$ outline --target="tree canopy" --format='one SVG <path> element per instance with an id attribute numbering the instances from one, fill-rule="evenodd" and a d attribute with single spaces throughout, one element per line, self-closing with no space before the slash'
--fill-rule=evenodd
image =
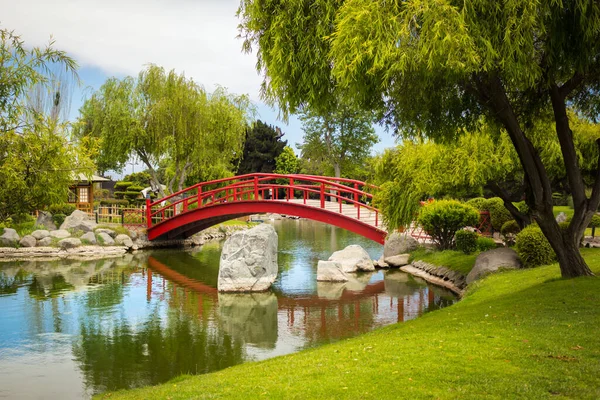
<path id="1" fill-rule="evenodd" d="M 482 118 L 505 129 L 524 172 L 523 185 L 527 203 L 535 219 L 557 254 L 562 275 L 567 277 L 592 274 L 578 251 L 579 240 L 600 204 L 600 168 L 596 168 L 589 196 L 575 146 L 566 105 L 590 119 L 596 118 L 600 107 L 597 94 L 600 83 L 600 9 L 599 3 L 582 0 L 527 2 L 516 0 L 493 2 L 481 0 L 456 1 L 412 0 L 398 2 L 362 0 L 326 0 L 275 2 L 244 0 L 240 6 L 241 32 L 247 50 L 258 47 L 258 69 L 265 74 L 263 95 L 289 112 L 305 106 L 324 107 L 334 92 L 344 90 L 366 108 L 376 111 L 380 119 L 405 138 L 426 137 L 442 142 L 454 140 L 466 129 L 470 131 Z M 562 230 L 553 217 L 551 180 L 532 139 L 535 123 L 545 112 L 551 116 L 575 210 L 568 228 Z"/>
<path id="2" fill-rule="evenodd" d="M 295 174 L 299 172 L 299 161 L 293 149 L 289 146 L 285 146 L 283 150 L 280 155 L 276 159 L 276 167 L 274 172 L 280 174 Z"/>
<path id="3" fill-rule="evenodd" d="M 151 65 L 141 71 L 137 78 L 127 77 L 121 80 L 112 77 L 83 104 L 76 127 L 76 136 L 97 138 L 101 144 L 97 161 L 100 169 L 120 169 L 132 156 L 144 163 L 161 195 L 165 194 L 160 187 L 157 171 L 158 167 L 166 163 L 169 180 L 166 184 L 170 192 L 182 189 L 189 174 L 200 174 L 203 169 L 226 165 L 229 170 L 233 160 L 241 155 L 245 132 L 252 110 L 247 96 L 231 96 L 222 87 L 210 94 L 192 80 L 172 70 L 168 72 L 159 66 Z"/>
<path id="4" fill-rule="evenodd" d="M 333 175 L 337 177 L 346 176 L 363 163 L 370 153 L 374 144 L 379 141 L 372 125 L 373 121 L 372 113 L 364 111 L 350 104 L 343 102 L 325 112 L 319 112 L 309 109 L 303 112 L 300 116 L 304 131 L 303 142 L 298 146 L 302 153 L 302 158 L 308 162 L 309 172 L 321 174 Z"/>
<path id="5" fill-rule="evenodd" d="M 61 120 L 61 110 L 67 109 L 68 90 L 60 89 L 56 85 L 61 73 L 76 78 L 76 62 L 65 53 L 54 48 L 52 40 L 45 48 L 27 48 L 21 39 L 11 31 L 0 29 L 0 58 L 2 62 L 0 69 L 0 183 L 0 222 L 9 217 L 42 209 L 54 203 L 64 202 L 77 172 L 89 175 L 93 172 L 93 164 L 88 157 L 89 153 L 69 140 L 69 124 Z M 89 145 L 87 150 L 94 150 Z"/>
<path id="6" fill-rule="evenodd" d="M 282 152 L 288 141 L 282 140 L 283 134 L 280 129 L 271 126 L 259 120 L 257 120 L 252 126 L 246 129 L 246 135 L 242 157 L 237 170 L 238 175 L 255 172 L 266 173 L 272 173 L 277 165 L 275 161 Z"/>

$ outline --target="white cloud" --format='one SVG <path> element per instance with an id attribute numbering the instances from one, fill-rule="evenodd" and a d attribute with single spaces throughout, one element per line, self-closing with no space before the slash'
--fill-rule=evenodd
<path id="1" fill-rule="evenodd" d="M 241 53 L 242 40 L 236 38 L 239 21 L 235 15 L 239 2 L 235 0 L 148 0 L 144 1 L 116 0 L 90 1 L 86 0 L 0 0 L 2 15 L 0 22 L 2 27 L 15 30 L 30 45 L 44 45 L 52 34 L 56 42 L 55 47 L 67 51 L 83 66 L 98 67 L 108 75 L 135 75 L 148 63 L 154 63 L 169 69 L 175 68 L 179 72 L 183 72 L 212 91 L 217 83 L 226 87 L 233 93 L 248 93 L 254 100 L 258 100 L 260 79 L 255 70 L 256 56 Z"/>

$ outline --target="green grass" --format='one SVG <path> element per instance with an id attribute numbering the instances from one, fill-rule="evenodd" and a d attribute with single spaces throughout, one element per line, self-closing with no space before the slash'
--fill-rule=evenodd
<path id="1" fill-rule="evenodd" d="M 95 231 L 99 229 L 109 229 L 115 232 L 118 236 L 120 234 L 130 235 L 129 230 L 121 225 L 98 225 L 94 228 L 94 232 Z"/>
<path id="2" fill-rule="evenodd" d="M 116 399 L 175 399 L 208 398 L 239 399 L 257 398 L 298 399 L 487 399 L 525 398 L 534 399 L 557 398 L 600 399 L 600 279 L 586 277 L 568 280 L 560 279 L 558 265 L 504 272 L 489 276 L 470 287 L 464 299 L 450 307 L 426 314 L 416 320 L 394 325 L 351 339 L 294 354 L 260 362 L 251 362 L 210 374 L 191 377 L 181 377 L 159 386 L 106 394 L 98 397 Z M 582 253 L 596 274 L 600 273 L 600 250 L 584 249 Z"/>
<path id="3" fill-rule="evenodd" d="M 553 211 L 555 218 L 560 212 L 564 212 L 566 215 L 568 219 L 571 219 L 572 218 L 574 213 L 574 209 L 573 209 L 568 206 L 555 206 L 553 207 Z"/>
<path id="4" fill-rule="evenodd" d="M 450 250 L 438 251 L 434 251 L 423 248 L 419 248 L 411 253 L 410 262 L 418 260 L 424 261 L 437 266 L 443 266 L 449 269 L 457 271 L 466 276 L 474 266 L 475 260 L 479 252 L 467 255 L 460 251 Z"/>

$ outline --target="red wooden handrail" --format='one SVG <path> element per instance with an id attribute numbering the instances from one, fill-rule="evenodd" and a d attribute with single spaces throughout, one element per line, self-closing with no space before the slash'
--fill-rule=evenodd
<path id="1" fill-rule="evenodd" d="M 372 206 L 360 201 L 362 200 L 372 200 L 373 194 L 361 189 L 378 189 L 376 186 L 359 181 L 345 178 L 326 177 L 301 174 L 277 174 L 255 173 L 203 182 L 199 183 L 155 201 L 146 200 L 146 218 L 148 228 L 175 216 L 192 210 L 199 207 L 207 207 L 228 202 L 256 201 L 263 197 L 262 201 L 290 201 L 296 199 L 296 194 L 300 193 L 300 198 L 305 205 L 312 195 L 317 195 L 320 202 L 320 208 L 325 208 L 326 196 L 339 203 L 339 210 L 341 214 L 343 203 L 351 205 L 357 208 L 356 219 L 361 219 L 360 208 L 375 212 L 375 224 L 378 224 L 378 210 Z M 281 188 L 287 193 L 279 200 L 278 192 Z M 265 199 L 265 192 L 272 192 L 272 198 Z M 226 184 L 223 186 L 207 190 L 208 186 Z"/>

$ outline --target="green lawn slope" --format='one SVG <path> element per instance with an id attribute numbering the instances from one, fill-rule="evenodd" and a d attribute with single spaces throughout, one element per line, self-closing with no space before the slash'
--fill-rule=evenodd
<path id="1" fill-rule="evenodd" d="M 463 300 L 450 307 L 430 313 L 412 321 L 387 327 L 362 336 L 303 352 L 260 362 L 244 364 L 211 374 L 181 378 L 159 386 L 105 394 L 98 397 L 116 399 L 175 399 L 208 398 L 239 399 L 259 398 L 302 399 L 454 399 L 561 398 L 600 399 L 600 278 L 588 277 L 566 280 L 560 279 L 558 265 L 500 273 L 473 284 Z M 584 249 L 583 254 L 596 274 L 600 274 L 600 250 Z"/>

